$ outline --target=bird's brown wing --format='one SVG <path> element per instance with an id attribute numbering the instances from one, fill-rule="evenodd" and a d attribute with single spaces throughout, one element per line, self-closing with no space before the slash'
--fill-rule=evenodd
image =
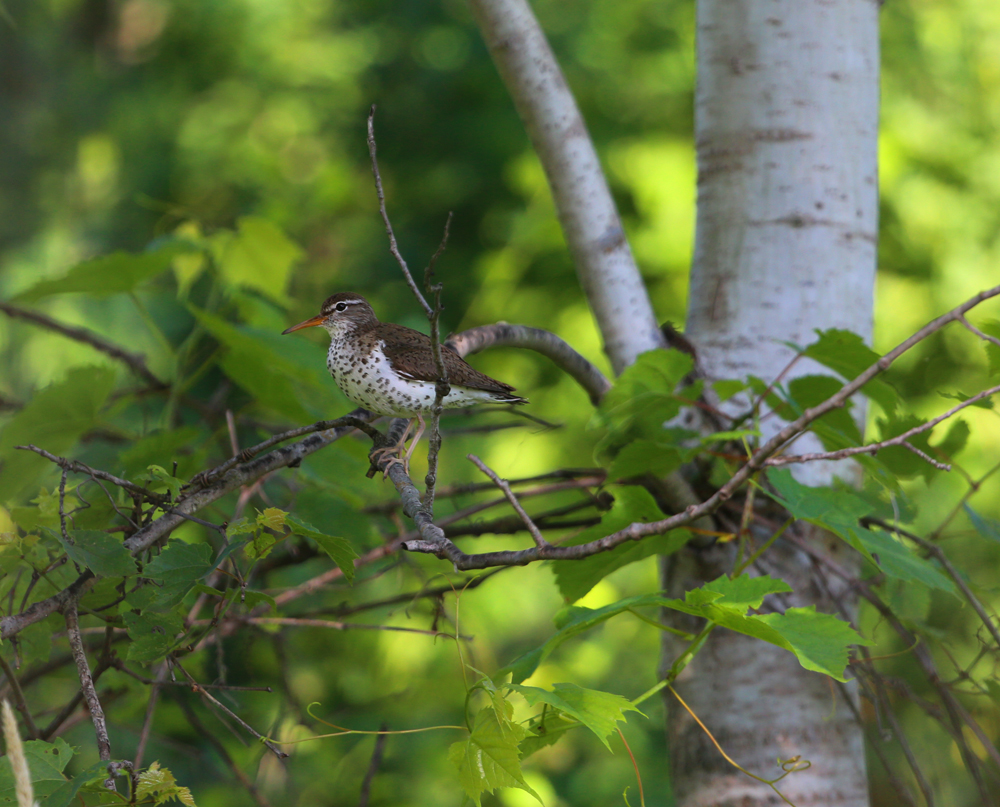
<path id="1" fill-rule="evenodd" d="M 383 324 L 381 332 L 383 336 L 383 351 L 393 369 L 402 376 L 419 380 L 435 382 L 439 376 L 433 357 L 432 342 L 428 336 L 412 329 L 392 324 Z M 515 389 L 511 386 L 496 380 L 476 370 L 451 350 L 442 346 L 441 353 L 450 384 L 497 393 L 509 393 Z"/>

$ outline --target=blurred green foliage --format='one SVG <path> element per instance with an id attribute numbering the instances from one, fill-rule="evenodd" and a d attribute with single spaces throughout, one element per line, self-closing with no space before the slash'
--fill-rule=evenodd
<path id="1" fill-rule="evenodd" d="M 22 321 L 0 317 L 0 496 L 22 527 L 30 509 L 41 528 L 57 527 L 52 494 L 59 476 L 43 459 L 9 450 L 27 439 L 131 478 L 155 462 L 182 479 L 231 452 L 225 424 L 203 425 L 198 407 L 232 408 L 243 446 L 281 426 L 336 416 L 350 408 L 325 374 L 320 339 L 277 335 L 338 289 L 363 292 L 383 319 L 424 327 L 384 243 L 364 140 L 365 114 L 374 101 L 382 174 L 401 247 L 418 272 L 435 249 L 448 211 L 456 212 L 448 249 L 439 265 L 446 332 L 500 319 L 553 329 L 607 371 L 598 333 L 575 280 L 539 166 L 463 2 L 397 0 L 5 0 L 0 34 L 0 299 L 18 301 L 146 355 L 151 372 L 175 385 L 171 396 L 115 397 L 144 383 L 103 353 Z M 1000 177 L 1000 10 L 984 0 L 921 0 L 883 7 L 882 232 L 875 349 L 882 352 L 945 309 L 996 281 Z M 677 0 L 539 0 L 535 5 L 597 142 L 660 318 L 682 322 L 694 218 L 695 170 L 691 138 L 695 7 Z M 302 705 L 315 700 L 340 725 L 403 728 L 455 722 L 458 662 L 453 645 L 413 633 L 300 631 L 236 633 L 198 675 L 251 686 L 280 679 L 288 658 L 297 660 L 281 694 L 239 693 L 240 713 L 275 737 L 301 736 Z M 475 478 L 463 455 L 473 450 L 504 477 L 593 464 L 597 441 L 586 396 L 545 361 L 512 350 L 477 356 L 477 366 L 530 394 L 534 412 L 564 428 L 450 435 L 442 459 L 442 477 L 451 482 Z M 401 626 L 460 618 L 461 632 L 476 636 L 474 665 L 491 671 L 548 638 L 562 597 L 550 567 L 505 572 L 438 614 L 432 603 L 399 604 L 381 621 Z M 298 805 L 354 804 L 374 741 L 346 738 L 299 745 L 287 767 L 227 736 L 228 749 L 266 791 Z M 367 548 L 383 538 L 359 506 L 390 493 L 364 478 L 364 446 L 348 443 L 307 458 L 296 477 L 295 512 L 303 521 Z M 540 686 L 568 680 L 634 697 L 655 682 L 660 641 L 653 631 L 633 619 L 568 642 L 531 679 Z M 623 754 L 608 755 L 597 738 L 572 731 L 560 744 L 539 751 L 525 779 L 549 806 L 613 804 L 635 779 Z M 902 361 L 890 380 L 921 416 L 953 404 L 937 395 L 975 393 L 986 361 L 976 342 L 950 330 Z M 458 804 L 444 739 L 422 734 L 392 738 L 374 787 L 372 804 Z M 161 761 L 209 807 L 247 803 L 209 748 L 168 696 L 157 713 L 154 735 Z M 990 586 L 1000 549 L 981 526 L 1000 516 L 997 476 L 985 481 L 949 550 L 979 585 Z M 902 715 L 917 751 L 930 767 L 943 803 L 963 805 L 971 793 L 953 743 L 912 709 Z M 650 700 L 625 729 L 649 793 L 667 790 L 659 700 Z M 972 620 L 947 594 L 900 586 L 893 605 L 941 635 L 963 636 Z M 133 754 L 145 711 L 144 686 L 112 670 L 112 740 L 123 757 Z M 366 601 L 441 583 L 439 561 L 409 557 L 364 576 Z M 655 561 L 649 557 L 600 581 L 578 605 L 596 608 L 657 587 Z M 939 522 L 968 488 L 960 475 L 935 474 L 903 483 L 920 500 L 923 525 Z M 958 459 L 972 475 L 984 472 L 1000 451 L 995 411 L 965 413 L 975 438 Z M 49 659 L 61 621 L 53 617 L 27 631 L 16 649 L 23 664 Z M 290 587 L 330 566 L 320 555 L 268 578 Z M 94 530 L 112 508 L 90 489 L 76 528 Z M 336 587 L 306 599 L 303 608 L 331 608 L 357 599 L 353 589 Z M 892 671 L 920 692 L 922 681 L 904 656 Z M 976 655 L 977 642 L 957 638 L 950 651 L 964 664 Z M 54 698 L 74 691 L 73 675 L 46 679 Z M 92 748 L 92 731 L 83 723 L 66 735 L 74 745 Z M 894 803 L 873 760 L 875 804 Z M 535 800 L 515 789 L 490 802 L 519 807 Z M 982 703 L 980 717 L 997 734 L 997 707 Z M 212 511 L 214 521 L 232 516 L 235 496 Z M 116 251 L 145 251 L 142 261 L 117 262 Z M 175 536 L 194 541 L 202 528 L 189 522 Z M 488 537 L 476 547 L 510 547 L 507 539 Z"/>

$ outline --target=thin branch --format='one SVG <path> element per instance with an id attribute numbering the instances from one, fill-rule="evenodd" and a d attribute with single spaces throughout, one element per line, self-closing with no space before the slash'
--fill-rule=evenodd
<path id="1" fill-rule="evenodd" d="M 142 354 L 129 352 L 87 329 L 80 327 L 68 326 L 40 313 L 26 310 L 6 303 L 0 303 L 0 309 L 10 317 L 24 319 L 72 339 L 89 345 L 101 352 L 127 364 L 134 373 L 144 379 L 154 388 L 162 389 L 170 385 L 160 379 L 149 370 Z"/>
<path id="2" fill-rule="evenodd" d="M 958 319 L 965 328 L 980 338 L 993 344 L 998 347 L 1000 347 L 1000 340 L 996 337 L 986 334 L 974 326 L 963 316 Z"/>
<path id="3" fill-rule="evenodd" d="M 156 680 L 147 679 L 152 686 L 148 696 L 147 706 L 133 763 L 135 769 L 139 769 L 143 760 L 148 740 L 152 730 L 154 716 L 161 693 L 160 684 L 166 682 L 169 672 L 167 661 L 162 661 L 159 667 Z M 136 678 L 140 678 L 126 667 L 120 659 L 116 659 L 116 668 Z"/>
<path id="4" fill-rule="evenodd" d="M 106 480 L 137 495 L 159 504 L 166 502 L 166 497 L 152 492 L 127 480 L 120 478 L 101 470 L 91 468 L 83 463 L 63 457 L 57 456 L 33 444 L 13 446 L 18 450 L 27 450 L 36 453 L 54 463 L 64 470 L 71 472 L 85 474 L 93 478 Z"/>
<path id="5" fill-rule="evenodd" d="M 421 293 L 409 270 L 407 263 L 400 253 L 392 226 L 387 213 L 382 182 L 378 166 L 376 144 L 374 132 L 374 117 L 377 105 L 373 104 L 370 108 L 367 123 L 367 140 L 375 182 L 379 208 L 389 240 L 391 253 L 401 268 L 408 286 L 421 305 L 429 320 L 433 315 L 433 310 Z"/>
<path id="6" fill-rule="evenodd" d="M 180 693 L 173 694 L 173 696 L 198 736 L 203 737 L 211 744 L 233 775 L 249 793 L 259 807 L 270 807 L 269 803 L 253 782 L 235 762 L 226 749 L 224 745 L 201 721 L 191 707 Z"/>
<path id="7" fill-rule="evenodd" d="M 439 331 L 440 315 L 442 310 L 441 301 L 442 285 L 431 282 L 437 260 L 446 248 L 453 214 L 449 212 L 445 225 L 442 240 L 425 270 L 424 281 L 426 290 L 433 298 L 433 312 L 430 318 L 430 335 L 433 357 L 438 376 L 435 386 L 435 399 L 432 411 L 431 432 L 429 439 L 428 462 L 428 469 L 425 479 L 424 507 L 433 515 L 433 507 L 439 454 L 441 446 L 440 419 L 443 412 L 443 402 L 450 391 L 447 370 L 442 357 Z"/>
<path id="8" fill-rule="evenodd" d="M 359 807 L 368 807 L 371 784 L 380 765 L 388 735 L 388 723 L 382 723 L 376 738 L 371 761 L 361 786 L 359 802 Z"/>
<path id="9" fill-rule="evenodd" d="M 270 750 L 279 758 L 287 758 L 288 754 L 269 741 L 213 696 L 198 682 L 188 673 L 176 658 L 171 658 L 171 664 L 179 669 L 191 685 L 193 690 L 197 692 L 204 698 L 239 723 L 241 727 L 253 736 Z"/>
<path id="10" fill-rule="evenodd" d="M 492 347 L 515 347 L 532 350 L 545 356 L 573 378 L 588 394 L 592 403 L 596 406 L 611 387 L 611 382 L 590 362 L 559 337 L 549 331 L 520 325 L 500 323 L 473 328 L 449 336 L 444 344 L 464 357 Z"/>
<path id="11" fill-rule="evenodd" d="M 525 524 L 537 547 L 550 546 L 549 542 L 545 539 L 540 530 L 518 501 L 506 480 L 502 479 L 477 456 L 470 454 L 466 457 L 474 464 L 499 487 L 515 511 Z"/>
<path id="12" fill-rule="evenodd" d="M 70 646 L 77 668 L 83 694 L 90 712 L 95 731 L 100 759 L 104 761 L 111 761 L 111 750 L 104 712 L 96 691 L 80 633 L 77 606 L 77 600 L 74 596 L 65 604 L 64 613 Z M 104 786 L 109 790 L 116 790 L 113 775 L 104 781 Z"/>
<path id="13" fill-rule="evenodd" d="M 893 446 L 903 446 L 940 470 L 951 471 L 951 466 L 937 461 L 907 442 L 913 436 L 930 430 L 943 421 L 951 417 L 963 409 L 977 402 L 1000 392 L 1000 384 L 970 397 L 932 420 L 912 428 L 901 434 L 886 440 L 863 446 L 851 447 L 835 451 L 773 457 L 766 462 L 766 466 L 775 466 L 819 460 L 836 460 L 860 454 L 874 454 L 883 449 Z"/>
<path id="14" fill-rule="evenodd" d="M 29 740 L 33 740 L 39 738 L 39 732 L 26 701 L 22 689 L 14 671 L 6 660 L 1 654 L 0 656 L 0 665 L 5 675 L 13 693 L 16 707 L 21 714 L 26 726 Z"/>
<path id="15" fill-rule="evenodd" d="M 368 630 L 413 633 L 438 637 L 455 638 L 455 634 L 431 630 L 427 630 L 398 626 L 373 625 L 357 623 L 348 623 L 330 620 L 293 617 L 260 617 L 232 616 L 227 621 L 250 625 L 270 625 L 300 627 L 313 627 L 343 631 L 352 630 Z M 194 624 L 199 626 L 211 624 L 214 620 L 196 620 Z M 241 689 L 238 687 L 222 687 L 226 689 Z"/>

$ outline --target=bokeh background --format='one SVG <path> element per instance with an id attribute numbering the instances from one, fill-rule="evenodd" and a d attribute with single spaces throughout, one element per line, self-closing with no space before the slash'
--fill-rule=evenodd
<path id="1" fill-rule="evenodd" d="M 608 372 L 594 323 L 575 279 L 542 173 L 465 5 L 459 0 L 5 0 L 0 10 L 0 299 L 8 299 L 86 259 L 119 250 L 137 252 L 166 235 L 210 240 L 218 260 L 181 259 L 131 294 L 48 293 L 29 304 L 67 323 L 80 324 L 145 355 L 160 377 L 186 379 L 188 393 L 234 412 L 245 444 L 271 429 L 341 414 L 350 407 L 325 376 L 323 333 L 266 338 L 315 313 L 325 296 L 344 289 L 366 294 L 382 318 L 427 329 L 389 254 L 378 215 L 365 140 L 365 116 L 374 101 L 382 175 L 400 245 L 415 271 L 423 269 L 452 210 L 451 237 L 436 274 L 444 284 L 444 331 L 504 320 L 551 329 Z M 1000 206 L 1000 6 L 986 0 L 894 0 L 883 7 L 882 219 L 875 347 L 885 351 L 937 314 L 996 281 Z M 694 216 L 695 176 L 693 144 L 694 6 L 677 0 L 537 0 L 534 5 L 590 125 L 659 318 L 683 325 Z M 301 630 L 277 640 L 250 632 L 227 641 L 224 661 L 231 682 L 285 686 L 299 705 L 320 700 L 321 711 L 354 728 L 409 728 L 461 719 L 461 672 L 453 644 L 420 635 Z M 504 422 L 501 414 L 452 419 L 440 473 L 447 483 L 476 478 L 464 455 L 473 450 L 503 476 L 523 476 L 595 462 L 586 396 L 540 357 L 498 350 L 475 359 L 477 366 L 531 396 L 531 413 L 561 426 L 469 432 L 467 426 Z M 461 631 L 472 635 L 476 666 L 489 672 L 545 638 L 561 601 L 548 568 L 508 571 L 461 598 Z M 202 715 L 276 804 L 354 804 L 374 741 L 347 737 L 302 744 L 283 767 Z M 136 384 L 119 365 L 92 349 L 25 323 L 0 317 L 0 426 L 47 385 L 70 383 L 63 395 L 84 394 L 91 366 L 112 368 L 119 389 Z M 99 467 L 118 462 L 140 469 L 166 451 L 180 451 L 188 473 L 225 453 L 226 428 L 206 429 L 190 411 L 186 441 L 167 447 L 154 442 L 169 402 L 152 400 L 103 410 L 104 425 L 82 434 L 74 454 Z M 634 697 L 657 681 L 658 638 L 649 626 L 616 621 L 563 648 L 541 671 L 535 682 L 572 681 Z M 307 463 L 293 496 L 298 512 L 367 546 L 387 527 L 358 512 L 362 503 L 391 498 L 386 486 L 364 479 L 361 445 L 332 448 Z M 612 756 L 592 737 L 578 733 L 532 759 L 527 779 L 551 807 L 616 804 L 635 777 L 619 743 Z M 982 347 L 965 332 L 949 329 L 900 362 L 891 379 L 917 413 L 938 413 L 949 403 L 937 391 L 975 392 L 985 384 Z M 451 736 L 445 731 L 390 739 L 371 804 L 460 805 L 463 798 L 445 755 Z M 208 807 L 251 803 L 170 701 L 161 706 L 151 752 Z M 903 722 L 944 803 L 963 805 L 971 794 L 955 745 L 917 710 L 899 703 Z M 312 607 L 379 599 L 433 580 L 446 569 L 431 558 L 405 558 L 365 572 L 365 585 L 325 591 Z M 669 805 L 661 705 L 654 698 L 625 730 L 643 771 L 648 805 Z M 949 599 L 899 596 L 911 622 L 933 632 L 963 664 L 979 650 L 967 614 Z M 958 517 L 946 546 L 981 587 L 994 591 L 1000 550 Z M 240 713 L 275 736 L 299 733 L 302 716 L 286 693 L 239 697 Z M 116 754 L 131 755 L 145 708 L 141 685 L 122 677 L 112 682 L 126 693 L 109 710 Z M 969 487 L 963 474 L 908 481 L 928 527 L 944 517 Z M 959 461 L 974 476 L 992 466 L 1000 449 L 996 413 L 978 409 L 967 417 L 975 436 Z M 649 559 L 608 577 L 582 603 L 594 607 L 656 586 L 655 561 Z M 0 502 L 23 504 L 55 479 L 42 468 L 34 476 L 0 481 Z M 371 622 L 428 627 L 435 611 L 424 603 L 369 614 Z M 990 479 L 969 503 L 986 517 L 1000 517 L 996 480 Z M 88 723 L 67 734 L 85 763 L 96 758 Z M 971 703 L 995 738 L 1000 718 L 987 698 Z M 514 807 L 535 802 L 525 792 L 505 791 L 486 802 Z M 875 804 L 896 804 L 872 759 Z M 290 566 L 282 585 L 293 585 L 322 566 Z M 248 242 L 243 260 L 224 256 L 228 238 Z M 868 617 L 885 654 L 896 649 L 888 632 Z M 247 327 L 256 341 L 238 344 L 224 323 Z M 923 686 L 904 657 L 891 672 Z M 231 516 L 234 501 L 226 498 L 211 513 L 218 521 Z M 197 324 L 192 308 L 211 310 L 218 319 Z M 976 676 L 993 676 L 989 657 L 973 669 Z M 220 660 L 204 659 L 201 672 L 211 679 Z M 275 483 L 274 500 L 290 502 L 288 489 Z M 178 532 L 186 540 L 202 540 L 192 525 Z"/>

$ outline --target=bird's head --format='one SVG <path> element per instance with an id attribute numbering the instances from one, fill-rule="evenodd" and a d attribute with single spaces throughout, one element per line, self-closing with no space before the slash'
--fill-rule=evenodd
<path id="1" fill-rule="evenodd" d="M 355 330 L 364 325 L 374 323 L 378 321 L 370 304 L 361 296 L 355 293 L 343 292 L 331 296 L 324 302 L 318 315 L 297 324 L 281 332 L 287 334 L 308 327 L 324 327 L 332 337 Z"/>

